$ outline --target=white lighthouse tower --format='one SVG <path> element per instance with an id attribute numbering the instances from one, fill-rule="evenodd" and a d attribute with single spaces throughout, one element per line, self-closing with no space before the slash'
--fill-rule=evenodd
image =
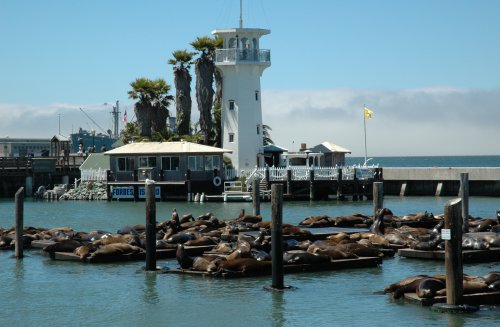
<path id="1" fill-rule="evenodd" d="M 223 48 L 216 50 L 215 59 L 216 69 L 220 70 L 222 77 L 222 148 L 233 150 L 230 156 L 233 165 L 238 172 L 244 169 L 250 169 L 263 163 L 262 153 L 263 149 L 262 120 L 260 78 L 264 70 L 271 65 L 270 58 L 270 50 L 262 50 L 259 46 L 260 37 L 270 33 L 270 30 L 254 28 L 243 28 L 240 8 L 240 28 L 216 29 L 211 33 L 223 39 Z"/>

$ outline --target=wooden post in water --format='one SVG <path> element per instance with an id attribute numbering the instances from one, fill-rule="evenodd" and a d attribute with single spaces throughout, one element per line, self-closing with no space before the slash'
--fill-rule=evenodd
<path id="1" fill-rule="evenodd" d="M 444 209 L 445 219 L 444 229 L 449 229 L 451 238 L 445 241 L 445 257 L 446 279 L 446 289 L 447 305 L 458 305 L 462 304 L 463 284 L 462 242 L 462 205 L 460 199 L 454 199 L 447 202 Z"/>
<path id="2" fill-rule="evenodd" d="M 191 173 L 190 169 L 187 169 L 186 172 L 186 176 L 187 194 L 187 200 L 188 202 L 192 202 L 193 198 L 192 196 L 191 183 Z"/>
<path id="3" fill-rule="evenodd" d="M 283 184 L 273 184 L 271 190 L 272 221 L 271 228 L 272 254 L 271 252 L 272 260 L 272 288 L 280 290 L 284 288 L 284 279 L 283 256 L 282 243 L 283 239 L 282 232 L 283 197 Z"/>
<path id="4" fill-rule="evenodd" d="M 293 192 L 292 187 L 292 171 L 289 167 L 287 170 L 287 194 L 291 196 Z"/>
<path id="5" fill-rule="evenodd" d="M 254 178 L 252 182 L 252 189 L 253 195 L 252 193 L 253 205 L 253 214 L 256 215 L 260 215 L 260 181 L 256 178 Z"/>
<path id="6" fill-rule="evenodd" d="M 384 196 L 383 191 L 383 182 L 374 182 L 373 185 L 373 213 L 374 217 L 375 217 L 377 210 L 383 208 L 383 200 Z"/>
<path id="7" fill-rule="evenodd" d="M 314 169 L 311 168 L 309 171 L 310 190 L 310 200 L 314 200 L 315 193 L 314 186 Z"/>
<path id="8" fill-rule="evenodd" d="M 337 171 L 337 199 L 341 199 L 343 198 L 342 189 L 342 183 L 343 179 L 342 174 L 342 168 L 338 168 Z"/>
<path id="9" fill-rule="evenodd" d="M 24 211 L 24 187 L 20 187 L 15 195 L 15 213 L 16 217 L 15 226 L 15 258 L 19 259 L 23 258 L 23 231 L 24 227 L 23 223 Z"/>
<path id="10" fill-rule="evenodd" d="M 266 186 L 266 190 L 269 190 L 270 188 L 270 169 L 268 165 L 266 163 L 265 172 L 265 178 Z"/>
<path id="11" fill-rule="evenodd" d="M 469 213 L 469 174 L 467 173 L 460 173 L 460 190 L 459 195 L 462 201 L 462 217 L 463 221 L 462 230 L 464 233 L 468 233 L 469 229 L 468 221 Z"/>
<path id="12" fill-rule="evenodd" d="M 155 192 L 155 183 L 152 181 L 148 181 L 145 183 L 146 207 L 146 270 L 151 271 L 156 270 L 156 215 Z"/>

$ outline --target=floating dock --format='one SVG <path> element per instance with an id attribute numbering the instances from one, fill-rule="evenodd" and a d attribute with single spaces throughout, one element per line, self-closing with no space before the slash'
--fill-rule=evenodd
<path id="1" fill-rule="evenodd" d="M 286 265 L 283 266 L 285 274 L 309 272 L 327 271 L 334 270 L 376 267 L 382 263 L 382 258 L 376 257 L 362 257 L 354 259 L 345 259 L 333 260 L 329 262 L 317 264 L 308 264 Z M 166 270 L 166 273 L 177 274 L 181 274 L 204 277 L 227 278 L 241 278 L 246 277 L 267 276 L 272 274 L 271 269 L 267 270 L 263 270 L 249 274 L 242 272 L 226 272 L 219 274 L 212 272 L 197 271 L 193 270 L 176 268 Z"/>
<path id="2" fill-rule="evenodd" d="M 487 250 L 462 250 L 462 259 L 464 263 L 481 262 L 495 262 L 500 260 L 500 248 L 491 248 Z M 445 260 L 445 251 L 425 251 L 410 249 L 398 249 L 398 255 L 404 257 L 409 258 L 431 260 Z"/>
<path id="3" fill-rule="evenodd" d="M 494 292 L 467 294 L 462 295 L 462 304 L 475 305 L 500 305 L 500 291 L 494 291 Z M 415 293 L 405 293 L 404 298 L 409 301 L 415 303 L 420 304 L 423 306 L 430 306 L 436 303 L 446 303 L 446 296 L 437 296 L 433 298 L 421 298 Z"/>

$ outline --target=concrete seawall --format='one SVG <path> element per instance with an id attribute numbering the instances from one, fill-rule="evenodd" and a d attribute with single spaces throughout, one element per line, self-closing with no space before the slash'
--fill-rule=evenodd
<path id="1" fill-rule="evenodd" d="M 500 167 L 455 167 L 451 168 L 439 167 L 424 167 L 412 168 L 388 167 L 383 169 L 384 189 L 384 193 L 390 195 L 430 195 L 457 196 L 460 188 L 460 173 L 469 173 L 469 189 L 470 195 L 483 196 L 500 196 Z"/>

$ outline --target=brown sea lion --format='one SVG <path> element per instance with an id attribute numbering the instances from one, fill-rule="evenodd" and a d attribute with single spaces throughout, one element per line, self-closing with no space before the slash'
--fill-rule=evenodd
<path id="1" fill-rule="evenodd" d="M 74 240 L 63 240 L 63 241 L 48 245 L 43 248 L 43 251 L 50 253 L 59 252 L 72 252 L 77 248 L 83 245 L 82 244 L 82 243 L 78 241 Z"/>
<path id="2" fill-rule="evenodd" d="M 203 236 L 192 240 L 190 240 L 184 243 L 185 246 L 198 246 L 211 245 L 215 245 L 218 243 L 217 242 L 213 237 Z"/>
<path id="3" fill-rule="evenodd" d="M 142 248 L 128 244 L 124 243 L 114 243 L 110 244 L 104 245 L 99 248 L 90 255 L 89 259 L 104 258 L 111 258 L 116 256 L 121 255 L 132 253 L 139 253 L 144 251 Z"/>
<path id="4" fill-rule="evenodd" d="M 306 251 L 295 250 L 293 251 L 288 251 L 283 254 L 283 260 L 284 264 L 316 264 L 323 263 L 331 261 L 330 257 L 326 255 L 316 254 L 310 253 Z"/>
<path id="5" fill-rule="evenodd" d="M 234 272 L 246 274 L 268 274 L 271 270 L 272 265 L 271 261 L 259 261 L 255 259 L 251 258 L 240 258 L 232 260 L 221 261 L 218 266 L 218 273 L 230 272 Z"/>
<path id="6" fill-rule="evenodd" d="M 333 246 L 330 246 L 326 248 L 317 248 L 313 250 L 313 253 L 316 254 L 326 255 L 330 257 L 332 260 L 347 259 L 353 259 L 358 258 L 358 256 L 352 253 L 348 253 L 340 250 Z"/>
<path id="7" fill-rule="evenodd" d="M 176 258 L 179 264 L 182 269 L 188 269 L 192 267 L 193 265 L 193 258 L 190 257 L 185 250 L 184 246 L 182 244 L 178 244 L 176 252 Z"/>
<path id="8" fill-rule="evenodd" d="M 499 280 L 500 280 L 500 272 L 490 272 L 484 276 L 483 277 L 484 281 L 488 284 L 494 283 L 495 282 Z"/>
<path id="9" fill-rule="evenodd" d="M 416 288 L 416 293 L 418 297 L 423 298 L 434 298 L 436 295 L 436 293 L 446 287 L 445 283 L 441 280 L 436 278 L 423 278 L 418 284 Z"/>
<path id="10" fill-rule="evenodd" d="M 128 243 L 128 238 L 127 238 L 123 235 L 111 235 L 109 236 L 103 237 L 98 240 L 97 240 L 92 243 L 96 246 L 106 245 L 110 244 L 119 243 Z"/>
<path id="11" fill-rule="evenodd" d="M 197 256 L 199 257 L 195 257 L 193 261 L 192 268 L 193 270 L 202 271 L 208 271 L 208 268 L 211 262 L 211 261 L 206 258 L 205 258 L 201 256 Z"/>
<path id="12" fill-rule="evenodd" d="M 241 222 L 247 223 L 251 223 L 255 224 L 261 222 L 262 220 L 262 216 L 258 215 L 252 215 L 246 214 L 241 217 L 237 218 L 236 221 Z"/>
<path id="13" fill-rule="evenodd" d="M 479 293 L 490 292 L 491 290 L 486 282 L 482 281 L 472 281 L 464 280 L 463 283 L 463 294 L 472 294 Z M 436 291 L 436 295 L 441 296 L 446 296 L 446 288 Z"/>
<path id="14" fill-rule="evenodd" d="M 91 250 L 93 250 L 93 246 L 89 244 L 85 245 L 83 245 L 78 247 L 75 249 L 74 249 L 73 253 L 77 255 L 82 259 L 84 259 L 90 255 L 91 254 Z"/>
<path id="15" fill-rule="evenodd" d="M 336 246 L 337 249 L 343 252 L 350 253 L 352 253 L 359 257 L 383 257 L 384 254 L 378 249 L 373 247 L 371 247 L 357 243 L 348 243 L 344 244 L 340 244 Z"/>
<path id="16" fill-rule="evenodd" d="M 312 233 L 299 227 L 288 224 L 283 224 L 282 229 L 283 236 L 284 235 L 311 235 Z"/>
<path id="17" fill-rule="evenodd" d="M 326 227 L 331 226 L 334 224 L 333 223 L 327 215 L 321 215 L 317 216 L 313 216 L 307 217 L 300 222 L 299 222 L 298 226 L 317 227 Z"/>
<path id="18" fill-rule="evenodd" d="M 406 292 L 407 289 L 413 292 L 415 291 L 416 286 L 418 282 L 424 278 L 428 278 L 430 276 L 426 275 L 415 275 L 406 278 L 390 285 L 384 288 L 384 293 L 393 293 L 400 289 L 400 288 L 404 288 L 398 292 L 399 297 Z"/>

